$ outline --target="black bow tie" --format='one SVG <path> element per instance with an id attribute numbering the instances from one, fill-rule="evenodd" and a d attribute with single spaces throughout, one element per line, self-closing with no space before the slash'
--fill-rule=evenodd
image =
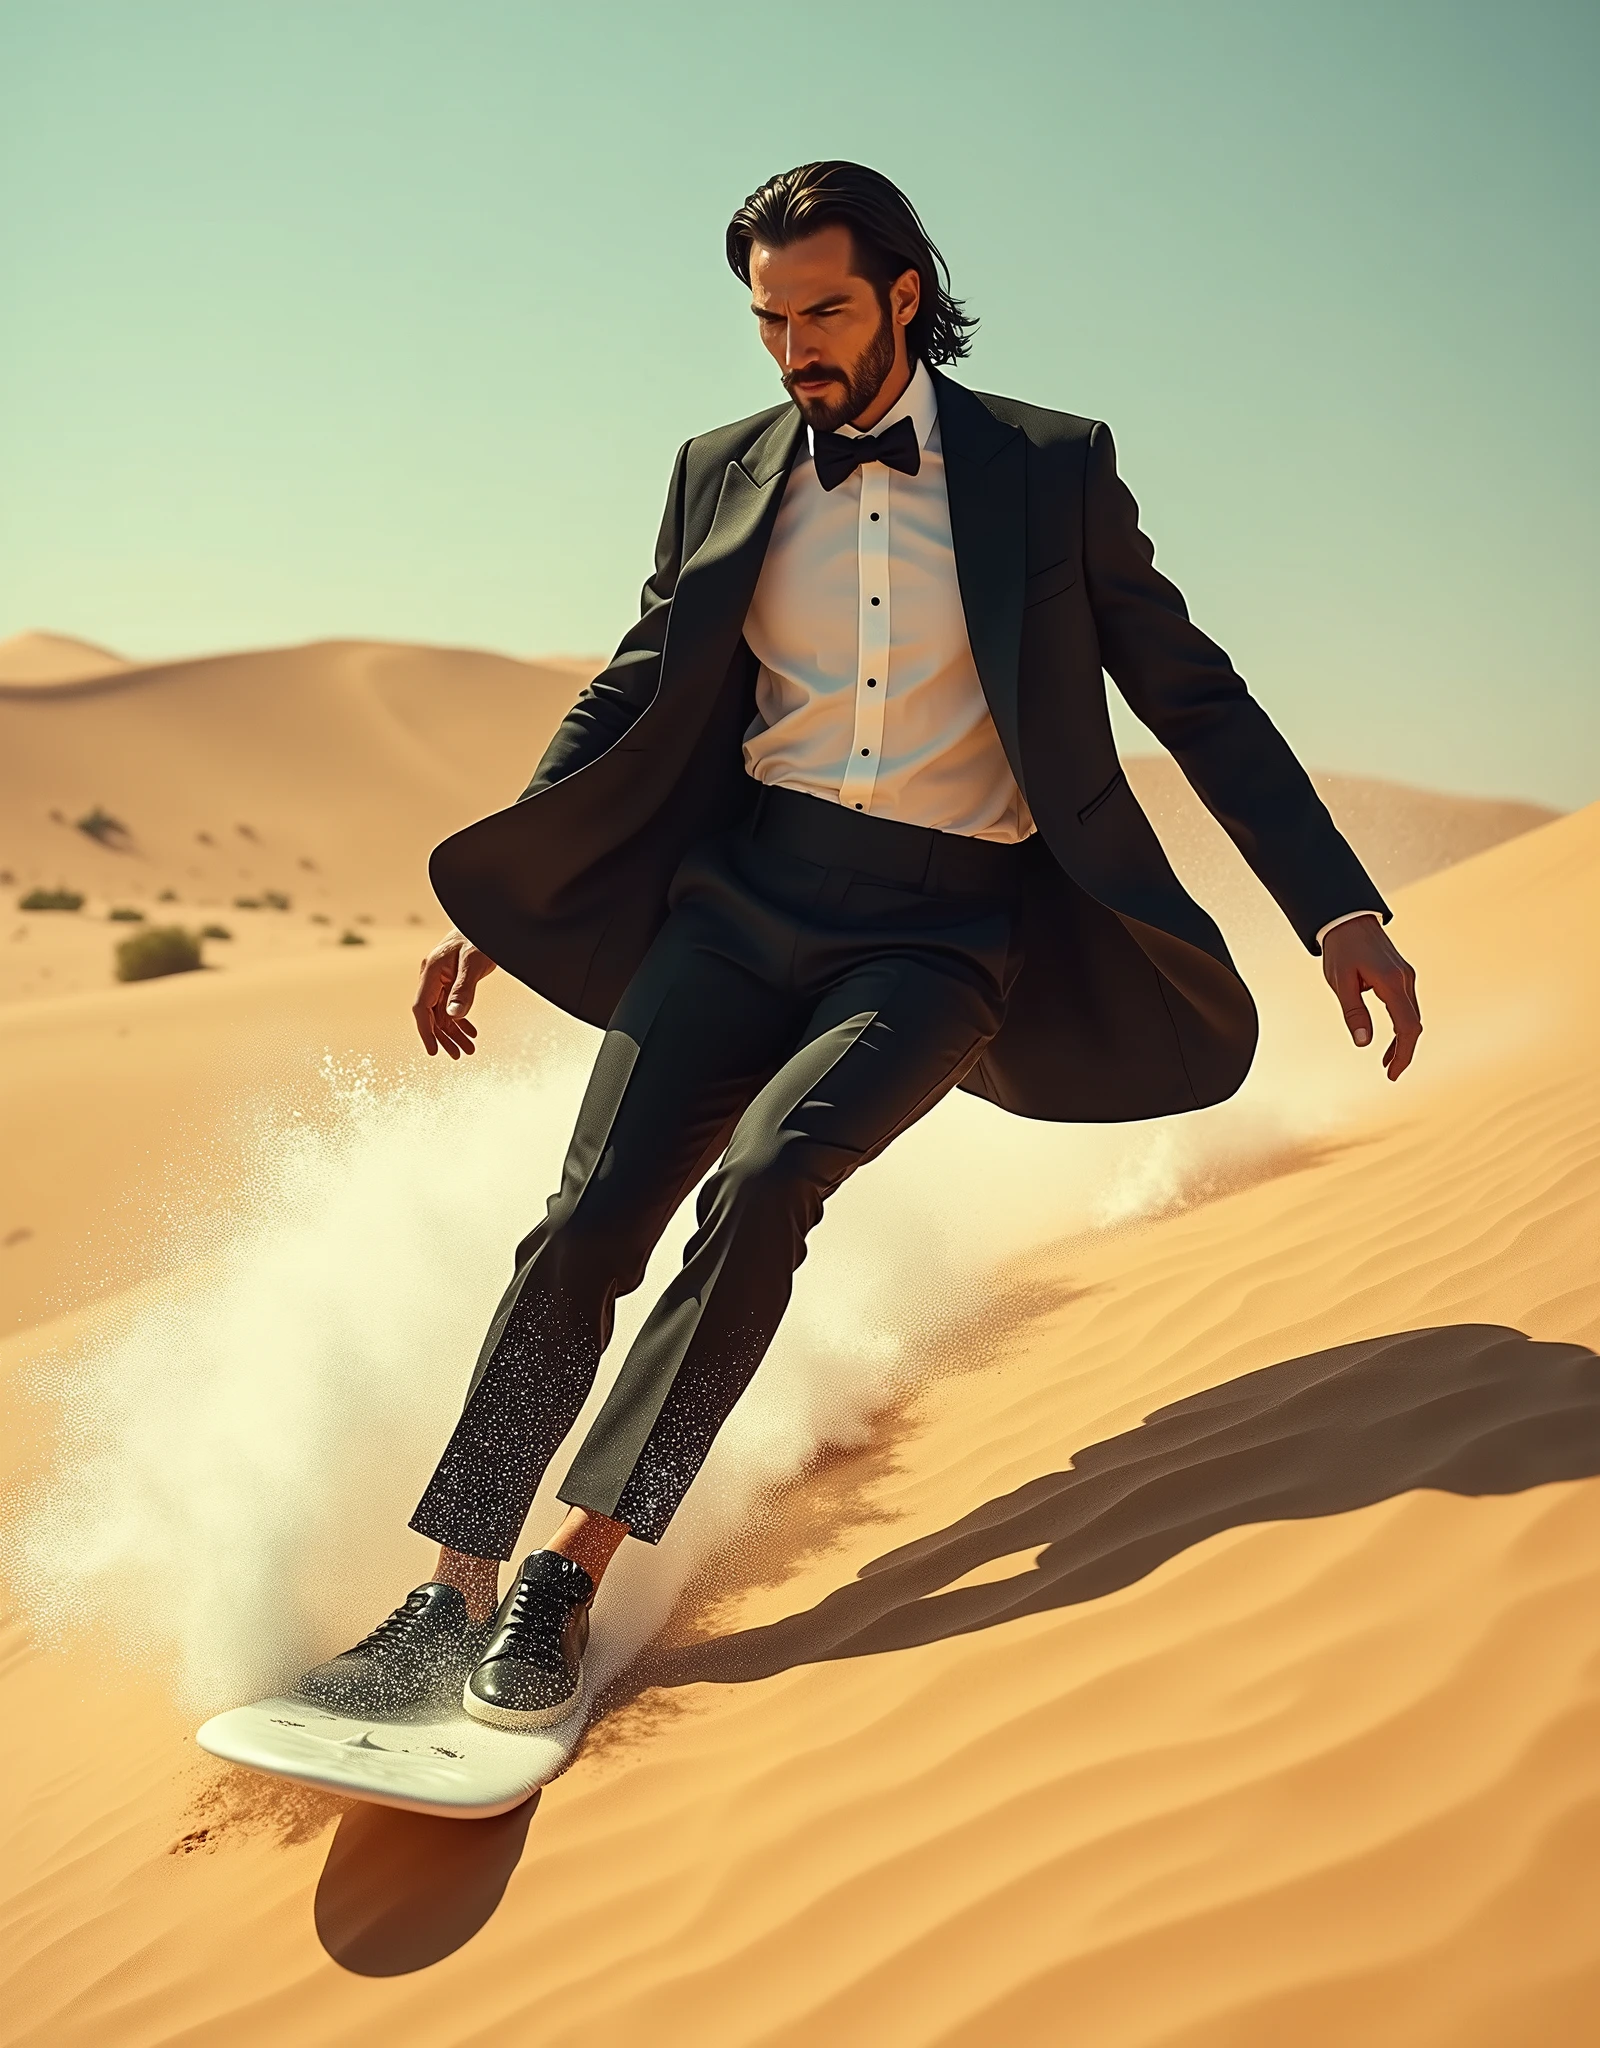
<path id="1" fill-rule="evenodd" d="M 910 417 L 904 417 L 878 435 L 848 436 L 830 432 L 814 433 L 814 462 L 818 480 L 824 491 L 831 491 L 865 462 L 878 461 L 909 476 L 919 473 L 920 453 L 916 429 Z"/>

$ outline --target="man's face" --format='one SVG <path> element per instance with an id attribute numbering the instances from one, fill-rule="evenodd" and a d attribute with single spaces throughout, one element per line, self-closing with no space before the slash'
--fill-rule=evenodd
<path id="1" fill-rule="evenodd" d="M 887 311 L 872 284 L 852 271 L 853 247 L 848 228 L 834 223 L 782 249 L 753 244 L 750 263 L 752 306 L 764 343 L 781 371 L 783 383 L 808 425 L 825 432 L 873 413 L 873 401 L 886 383 L 898 392 L 909 374 L 904 333 L 919 304 L 920 280 L 912 269 L 891 284 Z"/>

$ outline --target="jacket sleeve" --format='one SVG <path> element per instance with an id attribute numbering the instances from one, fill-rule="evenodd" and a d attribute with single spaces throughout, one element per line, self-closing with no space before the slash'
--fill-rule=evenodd
<path id="1" fill-rule="evenodd" d="M 623 737 L 656 693 L 674 589 L 682 563 L 683 513 L 688 443 L 678 453 L 656 546 L 654 571 L 642 589 L 640 618 L 622 640 L 610 663 L 581 693 L 547 747 L 519 802 L 568 777 L 602 754 Z"/>
<path id="2" fill-rule="evenodd" d="M 1154 567 L 1154 547 L 1139 527 L 1137 502 L 1118 476 L 1111 430 L 1099 422 L 1091 432 L 1085 480 L 1085 573 L 1105 667 L 1135 714 L 1175 758 L 1185 776 L 1279 905 L 1310 952 L 1318 953 L 1318 930 L 1350 913 L 1369 910 L 1389 921 L 1389 908 L 1325 807 L 1293 752 L 1220 648 L 1192 623 L 1181 592 Z"/>

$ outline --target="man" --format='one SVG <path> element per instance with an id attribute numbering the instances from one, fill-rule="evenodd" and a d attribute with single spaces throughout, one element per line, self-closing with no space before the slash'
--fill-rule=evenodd
<path id="1" fill-rule="evenodd" d="M 362 1642 L 301 1681 L 309 1695 L 364 1711 L 400 1708 L 462 1688 L 467 1713 L 506 1727 L 536 1727 L 574 1712 L 594 1588 L 625 1535 L 657 1542 L 770 1342 L 827 1195 L 957 1085 L 1033 1118 L 1100 1121 L 1165 1115 L 1227 1098 L 1245 1077 L 1256 1041 L 1255 1009 L 1214 923 L 1180 886 L 1116 762 L 1101 666 L 1164 744 L 1322 964 L 1357 1045 L 1371 1041 L 1367 988 L 1391 1014 L 1390 1079 L 1406 1070 L 1421 1029 L 1410 970 L 1383 933 L 1389 911 L 1276 729 L 1154 564 L 1104 424 L 966 390 L 939 367 L 966 354 L 970 321 L 909 201 L 877 172 L 828 161 L 776 176 L 734 214 L 726 245 L 790 402 L 688 442 L 678 455 L 641 619 L 566 717 L 519 802 L 439 846 L 431 878 L 456 927 L 425 960 L 414 1014 L 427 1052 L 471 1053 L 473 990 L 496 963 L 605 1032 L 560 1181 L 488 1329 L 462 1415 L 410 1525 L 442 1546 L 435 1575 Z M 636 1287 L 667 1220 L 712 1164 L 680 1275 L 651 1312 L 559 1489 L 570 1511 L 497 1606 L 499 1562 L 511 1557 L 536 1486 L 590 1391 L 619 1295 Z"/>

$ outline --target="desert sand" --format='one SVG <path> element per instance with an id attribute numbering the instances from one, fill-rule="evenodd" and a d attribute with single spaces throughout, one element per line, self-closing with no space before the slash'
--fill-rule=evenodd
<path id="1" fill-rule="evenodd" d="M 256 1369 L 230 1326 L 185 1307 L 233 1288 L 242 1319 L 270 1325 L 255 1434 L 333 1441 L 362 1518 L 338 1539 L 277 1552 L 306 1580 L 305 1628 L 333 1636 L 424 1553 L 403 1521 L 478 1330 L 419 1367 L 423 1423 L 357 1434 L 339 1401 L 296 1420 L 308 1392 L 278 1321 L 310 1239 L 285 1264 L 192 1236 L 193 1217 L 249 1215 L 253 1118 L 317 1124 L 323 1048 L 382 1077 L 414 1072 L 409 983 L 431 928 L 421 861 L 460 818 L 505 800 L 570 694 L 577 664 L 344 645 L 0 687 L 1 862 L 16 886 L 74 886 L 89 896 L 78 915 L 38 914 L 0 1009 L 9 1174 L 0 1263 L 13 1334 L 0 1345 L 12 1593 L 0 1646 L 5 1775 L 0 2039 L 436 2044 L 1058 2042 L 1096 2048 L 1588 2044 L 1600 2026 L 1600 1081 L 1593 1060 L 1600 807 L 1555 817 L 1330 777 L 1323 782 L 1387 890 L 1428 1025 L 1417 1070 L 1391 1090 L 1342 1032 L 1316 969 L 1157 762 L 1130 767 L 1185 871 L 1248 958 L 1267 1026 L 1261 1071 L 1237 1106 L 1161 1130 L 1109 1137 L 1004 1127 L 983 1104 L 952 1104 L 843 1197 L 890 1235 L 956 1226 L 1000 1152 L 1027 1167 L 988 1219 L 987 1264 L 958 1277 L 932 1322 L 910 1297 L 920 1267 L 886 1265 L 863 1298 L 917 1334 L 879 1387 L 826 1352 L 828 1293 L 849 1279 L 821 1242 L 795 1314 L 824 1334 L 787 1353 L 788 1470 L 768 1430 L 764 1493 L 741 1495 L 731 1459 L 707 1469 L 726 1506 L 759 1507 L 760 1540 L 720 1542 L 715 1501 L 636 1581 L 608 1582 L 595 1624 L 616 1673 L 609 1708 L 569 1773 L 515 1816 L 435 1822 L 298 1795 L 200 1756 L 189 1736 L 213 1674 L 127 1616 L 148 1589 L 198 1585 L 213 1613 L 294 1525 L 262 1443 L 213 1447 L 173 1476 L 130 1419 L 146 1390 L 124 1385 L 97 1452 L 64 1434 L 52 1375 L 77 1357 L 143 1362 L 181 1466 L 221 1372 Z M 499 977 L 487 982 L 471 1074 L 433 1068 L 443 1136 L 407 1138 L 404 1108 L 327 1156 L 339 1171 L 285 1184 L 315 1220 L 346 1215 L 339 1176 L 439 1160 L 436 1187 L 396 1192 L 386 1286 L 400 1290 L 465 1199 L 473 1164 L 510 1120 L 524 1073 L 586 1040 Z M 245 933 L 207 972 L 118 987 L 108 979 L 114 901 L 185 919 L 214 910 Z M 129 1468 L 104 1555 L 87 1543 L 41 1578 L 40 1486 L 96 1522 Z M 481 1273 L 452 1238 L 417 1285 L 492 1296 L 519 1214 Z M 98 805 L 128 827 L 125 845 L 88 839 L 71 821 Z M 161 1332 L 216 1329 L 217 1354 L 168 1356 Z M 288 912 L 233 912 L 233 896 L 277 889 Z M 518 1165 L 535 1210 L 553 1157 Z M 402 1243 L 408 1212 L 428 1194 L 436 1220 Z"/>
<path id="2" fill-rule="evenodd" d="M 137 664 L 95 643 L 47 632 L 29 631 L 0 639 L 0 685 L 36 687 L 78 683 L 126 672 Z"/>

